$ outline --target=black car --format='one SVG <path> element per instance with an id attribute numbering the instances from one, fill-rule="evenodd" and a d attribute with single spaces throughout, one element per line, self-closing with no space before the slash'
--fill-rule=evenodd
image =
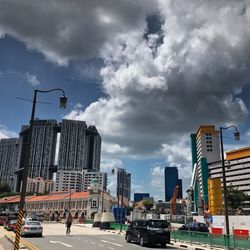
<path id="1" fill-rule="evenodd" d="M 204 223 L 196 222 L 192 222 L 181 226 L 178 230 L 194 231 L 199 232 L 207 232 L 205 233 L 209 232 L 208 226 Z"/>
<path id="2" fill-rule="evenodd" d="M 150 219 L 152 220 L 136 220 L 132 221 L 127 230 L 125 238 L 128 243 L 133 242 L 139 243 L 142 247 L 143 246 L 147 244 L 160 244 L 162 248 L 163 247 L 170 243 L 170 238 L 171 224 L 169 223 L 165 220 L 156 220 Z"/>

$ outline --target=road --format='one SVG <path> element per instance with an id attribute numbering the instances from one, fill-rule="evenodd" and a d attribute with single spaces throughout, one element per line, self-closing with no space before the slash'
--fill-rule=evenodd
<path id="1" fill-rule="evenodd" d="M 65 250 L 69 249 L 84 250 L 84 249 L 89 250 L 126 250 L 130 250 L 149 249 L 146 247 L 142 247 L 136 244 L 130 243 L 126 243 L 124 235 L 116 234 L 108 232 L 102 231 L 98 229 L 83 227 L 72 226 L 71 234 L 67 237 L 65 234 L 66 229 L 64 224 L 48 224 L 44 223 L 44 235 L 42 238 L 30 237 L 25 237 L 24 239 L 29 242 L 38 249 L 43 250 L 51 249 L 56 250 Z M 182 249 L 169 245 L 164 249 Z M 158 246 L 153 247 L 153 249 L 163 249 Z M 0 230 L 4 230 L 2 226 Z"/>

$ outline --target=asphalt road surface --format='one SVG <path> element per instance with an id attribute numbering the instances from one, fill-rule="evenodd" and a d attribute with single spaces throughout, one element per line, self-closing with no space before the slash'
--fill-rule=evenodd
<path id="1" fill-rule="evenodd" d="M 131 243 L 126 243 L 124 235 L 107 232 L 96 229 L 84 227 L 78 227 L 73 225 L 71 229 L 71 234 L 66 236 L 66 228 L 64 224 L 43 224 L 44 230 L 44 234 L 42 238 L 30 237 L 25 237 L 25 241 L 26 240 L 33 244 L 37 249 L 44 250 L 50 249 L 59 250 L 75 249 L 78 250 L 124 250 L 155 249 L 163 249 L 159 246 L 147 247 L 142 247 L 137 244 Z M 182 249 L 178 248 L 169 245 L 164 249 Z"/>

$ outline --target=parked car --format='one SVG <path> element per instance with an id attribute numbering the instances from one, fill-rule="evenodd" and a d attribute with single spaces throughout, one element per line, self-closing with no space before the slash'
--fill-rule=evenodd
<path id="1" fill-rule="evenodd" d="M 44 216 L 42 215 L 36 215 L 37 222 L 38 221 L 43 222 L 44 220 Z"/>
<path id="2" fill-rule="evenodd" d="M 7 214 L 3 212 L 1 212 L 0 215 L 0 226 L 3 226 L 5 222 L 5 221 L 7 218 Z"/>
<path id="3" fill-rule="evenodd" d="M 133 242 L 139 243 L 142 247 L 143 246 L 147 244 L 160 244 L 162 248 L 163 247 L 170 243 L 170 238 L 171 224 L 165 220 L 156 220 L 150 219 L 152 220 L 135 220 L 131 222 L 127 229 L 125 238 L 128 243 Z"/>
<path id="4" fill-rule="evenodd" d="M 17 221 L 17 216 L 14 214 L 10 214 L 12 215 L 7 216 L 5 220 L 3 225 L 5 229 L 8 229 L 8 226 L 11 220 L 12 222 L 13 220 Z"/>
<path id="5" fill-rule="evenodd" d="M 10 220 L 6 225 L 6 229 L 9 231 L 14 231 L 17 223 L 17 220 Z"/>
<path id="6" fill-rule="evenodd" d="M 208 226 L 204 223 L 196 222 L 190 222 L 192 223 L 188 223 L 181 226 L 178 230 L 194 231 L 201 232 L 209 232 Z"/>
<path id="7" fill-rule="evenodd" d="M 43 227 L 39 221 L 25 221 L 22 223 L 21 232 L 21 236 L 30 236 L 35 235 L 41 237 L 42 237 L 43 231 Z"/>

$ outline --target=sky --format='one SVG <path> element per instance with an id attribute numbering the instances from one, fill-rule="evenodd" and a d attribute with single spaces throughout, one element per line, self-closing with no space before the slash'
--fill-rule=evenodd
<path id="1" fill-rule="evenodd" d="M 31 102 L 22 99 L 32 100 L 34 89 L 46 90 L 54 88 L 64 88 L 69 103 L 65 110 L 59 109 L 59 93 L 38 94 L 38 100 L 46 103 L 38 103 L 36 107 L 36 117 L 43 119 L 55 119 L 60 122 L 63 118 L 87 121 L 87 125 L 95 125 L 102 136 L 101 170 L 108 173 L 109 189 L 115 190 L 116 177 L 111 175 L 111 169 L 115 166 L 125 168 L 132 176 L 132 192 L 148 192 L 157 199 L 164 199 L 164 167 L 178 167 L 179 177 L 183 179 L 183 194 L 189 185 L 191 177 L 191 155 L 190 134 L 195 133 L 200 125 L 214 125 L 218 128 L 222 126 L 236 125 L 241 133 L 241 139 L 238 143 L 233 140 L 232 131 L 225 131 L 224 136 L 225 149 L 230 150 L 250 145 L 249 113 L 250 105 L 250 2 L 246 0 L 223 0 L 219 1 L 183 0 L 87 0 L 83 1 L 51 0 L 38 1 L 18 0 L 0 0 L 0 138 L 18 137 L 21 125 L 28 124 L 31 112 Z"/>

